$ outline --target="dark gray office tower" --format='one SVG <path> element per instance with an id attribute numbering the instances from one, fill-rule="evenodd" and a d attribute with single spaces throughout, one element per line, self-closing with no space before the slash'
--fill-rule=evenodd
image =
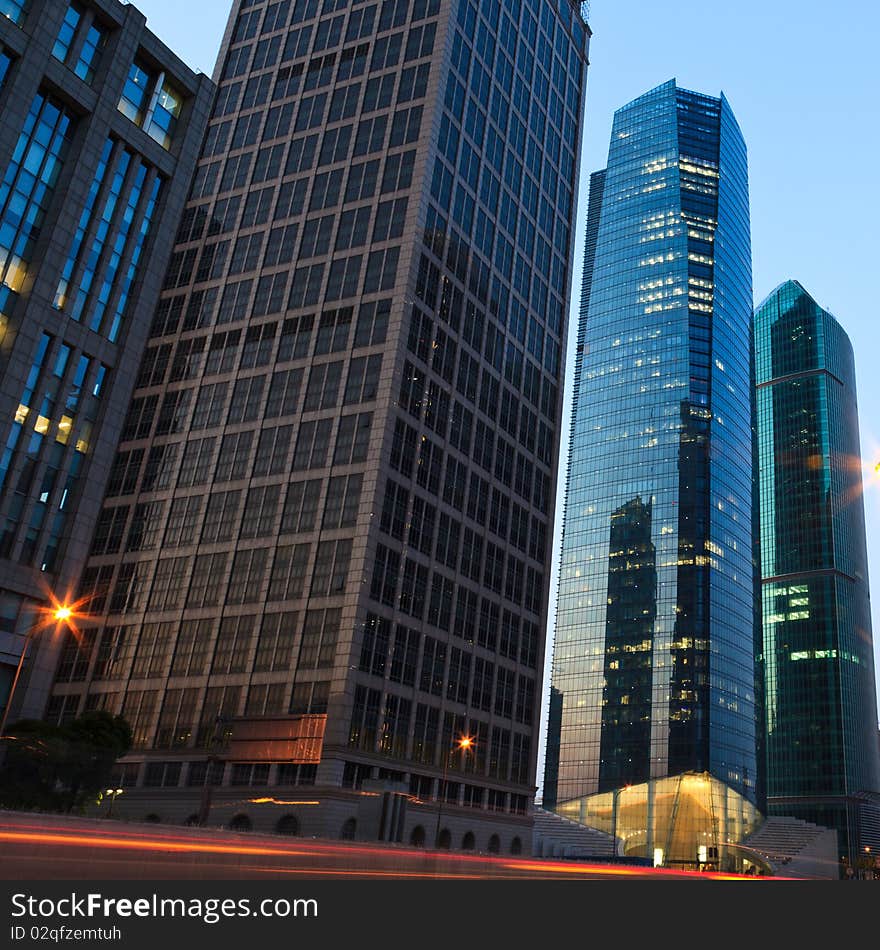
<path id="1" fill-rule="evenodd" d="M 219 92 L 98 525 L 82 589 L 97 616 L 88 650 L 64 657 L 50 710 L 57 719 L 94 706 L 120 711 L 134 726 L 136 749 L 128 758 L 118 807 L 137 817 L 200 821 L 477 850 L 528 850 L 533 796 L 574 217 L 589 34 L 584 6 L 564 0 L 526 0 L 510 4 L 464 0 L 386 0 L 379 2 L 236 2 L 218 64 Z"/>
<path id="2" fill-rule="evenodd" d="M 63 636 L 52 627 L 40 631 L 39 608 L 70 598 L 81 574 L 172 244 L 159 238 L 176 229 L 205 128 L 214 87 L 207 78 L 195 74 L 145 28 L 145 19 L 135 8 L 110 0 L 0 0 L 0 315 L 0 710 L 4 709 L 23 649 L 26 658 L 8 715 L 40 717 L 46 705 Z"/>

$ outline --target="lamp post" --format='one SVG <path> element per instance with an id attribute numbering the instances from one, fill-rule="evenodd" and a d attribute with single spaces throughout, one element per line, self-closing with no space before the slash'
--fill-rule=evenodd
<path id="1" fill-rule="evenodd" d="M 214 770 L 215 764 L 221 760 L 216 750 L 218 745 L 222 744 L 222 730 L 227 723 L 228 719 L 219 715 L 215 716 L 214 730 L 208 744 L 208 754 L 206 767 L 205 780 L 203 785 L 198 824 L 202 826 L 207 824 L 212 804 Z"/>
<path id="2" fill-rule="evenodd" d="M 60 603 L 51 608 L 44 611 L 45 616 L 43 620 L 34 624 L 26 631 L 24 642 L 17 666 L 0 722 L 0 739 L 5 735 L 5 730 L 13 699 L 23 668 L 27 656 L 30 643 L 39 632 L 54 623 L 56 627 L 63 624 L 73 629 L 74 608 L 67 604 Z"/>
<path id="3" fill-rule="evenodd" d="M 444 763 L 443 776 L 441 782 L 441 791 L 438 797 L 438 808 L 435 832 L 435 848 L 439 848 L 439 839 L 444 800 L 446 795 L 447 778 L 450 754 L 456 749 L 460 750 L 462 754 L 462 764 L 464 760 L 465 753 L 475 744 L 473 738 L 469 736 L 461 736 L 452 749 L 446 749 Z"/>
<path id="4" fill-rule="evenodd" d="M 106 788 L 105 794 L 110 798 L 108 809 L 105 814 L 105 818 L 111 818 L 113 807 L 116 797 L 124 792 L 124 788 Z"/>

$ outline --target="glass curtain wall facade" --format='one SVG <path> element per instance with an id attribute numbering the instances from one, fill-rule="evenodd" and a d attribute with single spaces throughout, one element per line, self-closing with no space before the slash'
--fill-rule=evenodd
<path id="1" fill-rule="evenodd" d="M 128 5 L 37 0 L 0 7 L 3 100 L 0 109 L 0 428 L 0 709 L 6 704 L 18 661 L 46 603 L 71 599 L 83 567 L 122 422 L 120 407 L 126 406 L 171 247 L 155 240 L 156 232 L 176 228 L 204 128 L 213 87 L 208 79 L 194 74 L 145 29 L 144 17 Z M 181 91 L 182 124 L 162 148 L 119 112 L 128 66 L 138 56 L 150 60 L 152 73 L 167 72 Z M 49 627 L 32 642 L 9 715 L 37 717 L 44 712 L 64 633 Z"/>
<path id="2" fill-rule="evenodd" d="M 876 701 L 854 361 L 850 340 L 836 319 L 816 303 L 798 282 L 785 281 L 755 311 L 755 340 L 760 482 L 763 645 L 759 655 L 765 679 L 767 783 L 768 811 L 837 828 L 842 854 L 854 865 L 864 846 L 879 843 L 859 837 L 859 793 L 880 793 Z"/>
<path id="3" fill-rule="evenodd" d="M 763 817 L 754 804 L 709 773 L 687 772 L 634 785 L 625 785 L 603 792 L 558 804 L 558 813 L 566 818 L 599 830 L 617 839 L 619 851 L 622 855 L 643 857 L 655 866 L 671 866 L 718 870 L 736 873 L 772 873 L 769 864 L 752 849 L 740 843 L 761 826 Z"/>
<path id="4" fill-rule="evenodd" d="M 688 772 L 709 773 L 748 800 L 755 799 L 754 648 L 752 535 L 751 270 L 745 145 L 727 101 L 679 89 L 673 80 L 631 103 L 616 113 L 607 169 L 593 176 L 586 256 L 552 682 L 557 703 L 548 741 L 554 772 L 546 777 L 550 808 L 593 794 Z"/>
<path id="5" fill-rule="evenodd" d="M 526 847 L 533 792 L 574 219 L 589 30 L 575 2 L 416 0 L 352 2 L 236 2 L 216 71 L 219 92 L 126 422 L 81 593 L 93 596 L 95 647 L 63 667 L 50 712 L 60 717 L 90 701 L 120 710 L 136 727 L 126 808 L 197 811 L 212 753 L 213 821 L 226 821 L 243 785 L 280 786 L 301 828 L 332 836 L 369 835 L 364 782 L 391 782 L 409 795 L 406 839 L 434 843 L 434 810 L 443 801 L 442 842 L 485 849 Z M 267 735 L 312 730 L 308 754 L 270 743 L 256 754 L 241 745 L 247 721 L 262 723 Z M 253 807 L 248 819 L 273 828 L 279 815 Z M 459 735 L 475 741 L 468 755 L 450 754 Z"/>

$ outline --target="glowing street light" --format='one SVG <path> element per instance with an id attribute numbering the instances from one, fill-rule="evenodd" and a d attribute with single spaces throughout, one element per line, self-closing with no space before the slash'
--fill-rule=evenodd
<path id="1" fill-rule="evenodd" d="M 41 618 L 26 631 L 22 649 L 0 722 L 0 739 L 4 738 L 8 716 L 12 706 L 13 699 L 28 652 L 29 646 L 32 639 L 43 630 L 54 625 L 56 629 L 63 624 L 76 633 L 74 621 L 78 614 L 76 610 L 78 605 L 57 601 L 53 596 L 51 608 L 40 608 Z"/>
<path id="2" fill-rule="evenodd" d="M 460 736 L 452 749 L 447 749 L 444 761 L 443 775 L 440 789 L 435 835 L 435 848 L 439 847 L 439 839 L 444 800 L 446 795 L 447 785 L 447 777 L 450 755 L 453 750 L 460 750 L 462 755 L 462 766 L 463 764 L 465 755 L 468 750 L 472 749 L 475 743 L 471 736 Z"/>
<path id="3" fill-rule="evenodd" d="M 122 788 L 107 788 L 105 791 L 105 796 L 109 798 L 109 806 L 107 811 L 105 814 L 105 818 L 110 818 L 112 814 L 113 805 L 117 796 L 123 794 L 125 790 Z"/>

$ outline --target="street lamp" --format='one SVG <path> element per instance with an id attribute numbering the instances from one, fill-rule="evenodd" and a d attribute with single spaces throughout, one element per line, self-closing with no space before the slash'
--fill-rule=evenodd
<path id="1" fill-rule="evenodd" d="M 461 736 L 452 749 L 447 749 L 444 761 L 443 777 L 441 782 L 437 816 L 435 834 L 435 848 L 439 847 L 439 838 L 443 806 L 446 794 L 448 769 L 450 756 L 450 753 L 456 749 L 460 750 L 462 754 L 462 768 L 466 752 L 474 746 L 474 739 L 469 736 Z"/>
<path id="2" fill-rule="evenodd" d="M 207 746 L 207 757 L 205 779 L 203 785 L 198 824 L 202 826 L 207 824 L 212 804 L 214 771 L 216 763 L 222 761 L 217 752 L 218 746 L 222 746 L 223 742 L 222 730 L 228 723 L 228 719 L 218 714 L 215 719 L 213 732 Z"/>
<path id="3" fill-rule="evenodd" d="M 25 634 L 25 639 L 3 713 L 0 719 L 0 739 L 5 735 L 5 730 L 13 699 L 28 652 L 30 642 L 38 633 L 54 624 L 56 628 L 63 624 L 75 631 L 73 621 L 76 615 L 75 605 L 55 602 L 52 608 L 41 608 L 42 618 L 28 629 Z"/>
<path id="4" fill-rule="evenodd" d="M 107 788 L 104 793 L 110 800 L 109 806 L 107 811 L 105 814 L 105 818 L 111 818 L 113 807 L 116 797 L 124 792 L 124 788 Z"/>

